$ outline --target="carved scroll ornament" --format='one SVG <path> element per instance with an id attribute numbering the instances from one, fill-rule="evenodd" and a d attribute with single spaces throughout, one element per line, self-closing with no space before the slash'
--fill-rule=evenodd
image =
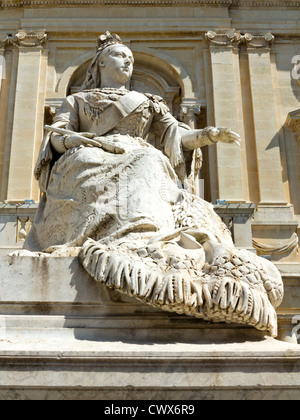
<path id="1" fill-rule="evenodd" d="M 261 50 L 270 50 L 275 39 L 274 35 L 270 32 L 267 33 L 262 35 L 252 35 L 254 34 L 246 33 L 243 37 L 243 41 L 246 45 L 248 49 Z"/>
<path id="2" fill-rule="evenodd" d="M 205 37 L 207 42 L 209 43 L 211 47 L 238 47 L 242 39 L 241 33 L 234 30 L 236 29 L 227 29 L 229 30 L 224 30 L 208 31 Z"/>
<path id="3" fill-rule="evenodd" d="M 47 35 L 45 30 L 37 31 L 29 31 L 21 30 L 16 34 L 14 38 L 14 42 L 19 46 L 24 47 L 40 47 L 45 43 L 47 39 Z"/>

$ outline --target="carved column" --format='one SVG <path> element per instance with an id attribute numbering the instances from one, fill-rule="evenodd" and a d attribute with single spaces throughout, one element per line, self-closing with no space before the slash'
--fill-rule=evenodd
<path id="1" fill-rule="evenodd" d="M 209 31 L 206 35 L 206 39 L 209 45 L 212 70 L 214 117 L 216 126 L 224 126 L 238 132 L 243 138 L 243 129 L 241 109 L 241 93 L 239 63 L 239 46 L 242 40 L 242 35 L 234 30 L 219 30 L 217 31 Z M 211 170 L 217 172 L 217 196 L 212 198 L 214 202 L 217 199 L 225 199 L 231 202 L 241 202 L 246 201 L 248 197 L 247 182 L 242 170 L 242 153 L 239 148 L 219 143 L 216 147 L 216 167 Z M 211 173 L 211 179 L 215 175 Z"/>
<path id="2" fill-rule="evenodd" d="M 36 151 L 42 135 L 42 123 L 40 113 L 43 113 L 43 105 L 40 101 L 41 87 L 41 83 L 43 79 L 42 68 L 42 59 L 43 45 L 47 38 L 45 31 L 34 32 L 22 30 L 18 32 L 13 40 L 19 52 L 15 99 L 14 117 L 13 126 L 10 163 L 9 170 L 7 198 L 8 201 L 22 201 L 25 199 L 38 199 L 38 190 L 33 179 L 33 173 L 36 157 Z"/>
<path id="3" fill-rule="evenodd" d="M 187 124 L 190 128 L 195 129 L 197 128 L 197 119 L 201 112 L 201 105 L 195 102 L 191 103 L 192 102 L 183 102 L 181 106 L 181 110 L 182 118 L 185 124 Z"/>
<path id="4" fill-rule="evenodd" d="M 6 101 L 2 93 L 3 81 L 6 76 L 6 72 L 5 49 L 8 42 L 8 34 L 0 34 L 0 179 L 3 179 L 3 172 L 4 165 L 5 145 L 5 130 L 6 126 L 4 126 L 4 121 L 6 108 L 7 99 Z M 0 184 L 0 202 L 2 198 L 3 200 L 2 184 L 3 180 Z"/>
<path id="5" fill-rule="evenodd" d="M 275 100 L 272 79 L 271 59 L 270 55 L 271 49 L 275 37 L 270 33 L 262 35 L 254 35 L 247 33 L 244 38 L 248 55 L 249 69 L 252 99 L 254 123 L 254 129 L 256 140 L 256 146 L 260 196 L 260 200 L 261 204 L 269 204 L 284 203 L 284 195 L 282 179 L 282 169 L 279 144 L 278 128 L 276 116 Z"/>

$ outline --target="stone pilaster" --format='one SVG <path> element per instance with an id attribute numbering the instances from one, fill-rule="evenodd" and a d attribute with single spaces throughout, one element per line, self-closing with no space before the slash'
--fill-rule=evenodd
<path id="1" fill-rule="evenodd" d="M 43 46 L 47 38 L 45 31 L 37 31 L 39 32 L 21 30 L 14 36 L 14 43 L 18 50 L 19 56 L 16 85 L 14 117 L 8 182 L 7 201 L 22 201 L 25 199 L 38 199 L 33 179 L 33 171 L 35 163 L 37 144 L 42 136 L 42 126 L 40 123 L 39 113 L 44 111 L 39 103 L 42 66 L 42 58 Z"/>
<path id="2" fill-rule="evenodd" d="M 209 45 L 212 71 L 213 92 L 214 114 L 215 125 L 229 128 L 240 133 L 243 138 L 243 125 L 241 119 L 240 108 L 241 95 L 238 48 L 242 40 L 241 34 L 234 30 L 220 30 L 216 31 L 209 31 L 206 35 L 206 39 Z M 248 183 L 243 181 L 242 164 L 242 154 L 239 148 L 220 143 L 217 145 L 216 162 L 218 177 L 218 190 L 216 198 L 225 199 L 231 202 L 242 202 L 247 200 L 247 193 L 244 186 Z"/>
<path id="3" fill-rule="evenodd" d="M 11 133 L 14 98 L 15 83 L 14 72 L 15 68 L 17 65 L 17 57 L 13 48 L 11 48 L 13 44 L 13 36 L 6 33 L 1 33 L 0 36 L 0 113 L 1 117 L 0 130 L 0 180 L 1 178 L 0 187 L 0 201 L 4 201 L 6 198 L 8 175 L 8 169 L 10 157 Z"/>
<path id="4" fill-rule="evenodd" d="M 280 204 L 284 203 L 284 197 L 280 151 L 277 122 L 276 117 L 275 99 L 272 80 L 271 59 L 270 54 L 272 45 L 274 41 L 274 36 L 270 33 L 262 35 L 255 35 L 247 33 L 244 38 L 248 55 L 249 68 L 254 122 L 254 129 L 256 140 L 256 146 L 260 195 L 260 200 L 261 204 Z"/>

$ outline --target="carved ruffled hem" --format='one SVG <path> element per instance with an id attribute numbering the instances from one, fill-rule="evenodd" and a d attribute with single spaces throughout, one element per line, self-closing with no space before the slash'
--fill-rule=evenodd
<path id="1" fill-rule="evenodd" d="M 224 277 L 208 276 L 203 273 L 192 276 L 190 272 L 184 269 L 180 270 L 171 269 L 165 272 L 156 267 L 152 267 L 140 260 L 135 260 L 116 248 L 114 250 L 91 240 L 85 244 L 79 257 L 85 269 L 94 279 L 110 288 L 165 311 L 174 312 L 214 322 L 236 323 L 255 327 L 256 329 L 269 332 L 271 336 L 276 337 L 278 332 L 276 311 L 269 301 L 267 293 L 262 285 L 252 285 L 242 279 L 234 279 L 225 275 Z"/>

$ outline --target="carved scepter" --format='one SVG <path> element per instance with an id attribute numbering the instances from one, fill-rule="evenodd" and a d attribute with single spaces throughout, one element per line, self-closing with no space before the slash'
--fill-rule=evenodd
<path id="1" fill-rule="evenodd" d="M 121 147 L 116 145 L 114 142 L 109 140 L 105 137 L 96 137 L 97 139 L 98 140 L 85 138 L 82 135 L 82 140 L 83 144 L 86 140 L 86 144 L 92 147 L 93 146 L 104 149 L 105 150 L 112 153 L 117 154 L 121 154 L 125 153 L 125 149 Z M 44 126 L 45 130 L 48 131 L 64 136 L 68 135 L 69 136 L 76 134 L 80 134 L 66 129 L 51 126 L 47 125 Z"/>

